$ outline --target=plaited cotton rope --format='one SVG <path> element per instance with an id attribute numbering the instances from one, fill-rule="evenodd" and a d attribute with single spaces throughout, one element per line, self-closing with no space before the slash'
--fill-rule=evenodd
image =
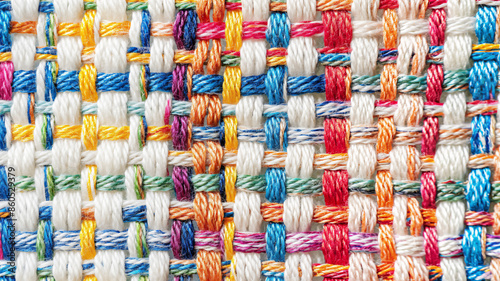
<path id="1" fill-rule="evenodd" d="M 0 0 L 0 280 L 109 281 L 121 280 L 280 281 L 345 280 L 444 281 L 489 280 L 500 281 L 500 127 L 497 129 L 500 81 L 500 0 Z"/>

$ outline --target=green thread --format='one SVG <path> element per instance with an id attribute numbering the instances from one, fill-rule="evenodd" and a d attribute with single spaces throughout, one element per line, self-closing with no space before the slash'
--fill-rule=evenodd
<path id="1" fill-rule="evenodd" d="M 194 175 L 192 176 L 192 180 L 193 186 L 196 192 L 202 192 L 202 191 L 206 192 L 219 191 L 219 174 L 197 174 L 199 175 Z"/>
<path id="2" fill-rule="evenodd" d="M 348 183 L 349 187 L 349 191 L 354 192 L 360 192 L 366 194 L 374 194 L 375 192 L 375 181 L 370 179 L 365 179 L 351 178 L 353 179 L 349 179 Z"/>
<path id="3" fill-rule="evenodd" d="M 96 190 L 103 191 L 123 191 L 126 189 L 125 184 L 125 176 L 123 175 L 110 175 L 102 176 L 97 175 L 96 180 Z"/>
<path id="4" fill-rule="evenodd" d="M 25 176 L 18 176 L 17 178 L 16 176 L 15 187 L 16 189 L 26 191 L 34 191 L 35 189 L 35 183 L 34 178 Z"/>
<path id="5" fill-rule="evenodd" d="M 393 183 L 394 193 L 397 194 L 412 196 L 416 196 L 420 194 L 420 189 L 421 183 L 418 181 L 412 181 L 394 180 Z"/>
<path id="6" fill-rule="evenodd" d="M 287 193 L 313 194 L 321 194 L 322 192 L 322 187 L 321 180 L 317 178 L 291 178 L 287 177 L 286 182 L 286 187 Z"/>
<path id="7" fill-rule="evenodd" d="M 442 181 L 437 183 L 437 189 L 436 202 L 445 201 L 451 202 L 465 200 L 465 196 L 464 191 L 466 182 L 448 180 L 450 181 Z"/>
<path id="8" fill-rule="evenodd" d="M 491 196 L 491 200 L 494 202 L 500 202 L 500 182 L 494 182 L 492 183 Z"/>
<path id="9" fill-rule="evenodd" d="M 260 192 L 265 192 L 266 188 L 266 183 L 265 176 L 263 175 L 252 176 L 248 175 L 239 175 L 238 174 L 237 179 L 235 184 L 236 188 L 244 189 L 249 191 Z"/>
<path id="10" fill-rule="evenodd" d="M 56 186 L 57 186 L 54 178 L 53 167 L 51 166 L 47 166 L 45 172 L 46 176 L 45 178 L 47 186 L 47 191 L 49 195 L 49 199 L 52 200 L 53 200 L 54 197 L 56 192 Z"/>
<path id="11" fill-rule="evenodd" d="M 174 184 L 172 179 L 169 175 L 168 177 L 150 176 L 144 175 L 142 185 L 143 185 L 143 189 L 147 191 L 170 191 L 174 189 Z"/>
<path id="12" fill-rule="evenodd" d="M 55 177 L 54 178 L 55 188 L 57 191 L 74 190 L 80 190 L 81 188 L 81 179 L 80 175 L 60 175 Z"/>

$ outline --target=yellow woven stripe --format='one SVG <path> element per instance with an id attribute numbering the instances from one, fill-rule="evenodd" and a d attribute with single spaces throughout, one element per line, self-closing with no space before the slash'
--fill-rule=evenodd
<path id="1" fill-rule="evenodd" d="M 242 14 L 241 10 L 232 10 L 227 12 L 226 19 L 225 40 L 226 38 L 226 49 L 236 51 L 240 50 L 242 43 Z"/>
<path id="2" fill-rule="evenodd" d="M 82 41 L 82 43 L 84 47 L 95 46 L 94 27 L 94 23 L 96 12 L 95 10 L 87 10 L 85 13 L 80 26 L 80 34 Z"/>
<path id="3" fill-rule="evenodd" d="M 82 222 L 80 236 L 81 255 L 83 259 L 92 259 L 94 258 L 96 254 L 95 243 L 95 234 L 96 224 L 95 220 L 83 220 Z"/>
<path id="4" fill-rule="evenodd" d="M 83 142 L 85 146 L 86 150 L 96 150 L 97 148 L 97 141 L 98 143 L 97 134 L 97 116 L 95 115 L 85 115 L 83 118 L 83 130 L 82 132 Z"/>
<path id="5" fill-rule="evenodd" d="M 86 168 L 88 169 L 87 178 L 87 193 L 89 200 L 89 201 L 93 201 L 94 197 L 96 183 L 97 167 L 96 165 L 87 165 Z"/>
<path id="6" fill-rule="evenodd" d="M 129 138 L 130 132 L 130 128 L 127 126 L 120 127 L 110 126 L 100 126 L 98 130 L 98 139 L 103 140 L 128 140 Z"/>
<path id="7" fill-rule="evenodd" d="M 33 141 L 34 137 L 33 135 L 35 127 L 35 125 L 26 125 L 12 124 L 11 131 L 12 129 L 12 139 L 16 141 L 20 141 L 24 142 Z"/>
<path id="8" fill-rule="evenodd" d="M 80 23 L 60 23 L 57 28 L 57 32 L 59 36 L 79 36 L 81 31 Z"/>
<path id="9" fill-rule="evenodd" d="M 88 102 L 97 102 L 98 98 L 96 87 L 96 83 L 97 71 L 94 64 L 85 64 L 81 69 L 79 75 L 79 79 L 80 89 L 82 96 L 82 100 Z"/>
<path id="10" fill-rule="evenodd" d="M 123 22 L 119 22 L 101 23 L 100 27 L 99 34 L 102 37 L 113 36 L 117 36 L 128 35 L 130 27 L 130 23 L 129 21 L 125 21 Z"/>
<path id="11" fill-rule="evenodd" d="M 81 137 L 81 133 L 82 127 L 81 125 L 59 125 L 55 127 L 54 138 L 78 139 Z"/>
<path id="12" fill-rule="evenodd" d="M 225 166 L 225 181 L 226 185 L 225 188 L 226 196 L 226 200 L 229 202 L 234 202 L 236 193 L 235 186 L 237 172 L 236 174 L 236 167 L 234 166 Z"/>

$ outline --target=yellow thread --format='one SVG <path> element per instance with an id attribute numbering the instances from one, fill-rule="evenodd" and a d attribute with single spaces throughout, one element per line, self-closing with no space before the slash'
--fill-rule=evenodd
<path id="1" fill-rule="evenodd" d="M 191 64 L 194 58 L 194 54 L 191 52 L 187 51 L 181 52 L 183 51 L 179 51 L 175 53 L 174 58 L 174 62 L 178 64 Z"/>
<path id="2" fill-rule="evenodd" d="M 87 187 L 87 192 L 89 200 L 89 201 L 93 201 L 94 197 L 95 187 L 96 183 L 97 167 L 96 165 L 88 165 L 87 168 L 88 168 Z"/>
<path id="3" fill-rule="evenodd" d="M 79 75 L 80 90 L 81 92 L 83 101 L 90 102 L 97 102 L 98 98 L 96 88 L 96 84 L 97 70 L 93 64 L 85 64 L 81 69 Z"/>
<path id="4" fill-rule="evenodd" d="M 12 139 L 16 141 L 20 141 L 24 142 L 33 141 L 34 137 L 33 135 L 35 127 L 35 125 L 26 125 L 12 124 Z"/>
<path id="5" fill-rule="evenodd" d="M 226 21 L 225 37 L 226 41 L 226 49 L 230 50 L 234 50 L 238 51 L 241 47 L 242 43 L 242 14 L 241 10 L 232 10 L 227 12 Z"/>
<path id="6" fill-rule="evenodd" d="M 5 53 L 0 53 L 0 62 L 2 62 L 11 61 L 12 59 L 12 53 L 10 52 L 3 52 Z"/>
<path id="7" fill-rule="evenodd" d="M 95 10 L 87 10 L 85 13 L 80 26 L 80 34 L 82 41 L 82 43 L 84 47 L 95 46 L 94 25 L 94 23 L 96 12 Z"/>
<path id="8" fill-rule="evenodd" d="M 240 97 L 241 79 L 241 71 L 239 67 L 233 67 L 227 66 L 224 73 L 223 92 L 223 102 L 226 104 L 235 104 L 239 101 Z"/>
<path id="9" fill-rule="evenodd" d="M 126 22 L 119 22 L 101 23 L 100 27 L 99 34 L 102 37 L 113 36 L 117 36 L 128 35 L 130 27 L 130 22 L 128 21 L 124 21 Z"/>
<path id="10" fill-rule="evenodd" d="M 237 120 L 235 116 L 228 116 L 224 118 L 225 143 L 225 146 L 227 150 L 236 150 L 238 149 L 237 128 Z"/>
<path id="11" fill-rule="evenodd" d="M 225 185 L 226 198 L 227 202 L 234 202 L 236 193 L 235 184 L 237 175 L 235 166 L 225 166 L 225 179 L 226 187 Z"/>
<path id="12" fill-rule="evenodd" d="M 84 281 L 98 281 L 96 277 L 94 276 L 96 275 L 91 275 L 89 276 L 85 276 L 83 280 Z"/>
<path id="13" fill-rule="evenodd" d="M 267 66 L 269 67 L 273 66 L 286 65 L 286 57 L 284 56 L 271 56 L 266 58 Z"/>
<path id="14" fill-rule="evenodd" d="M 234 236 L 235 226 L 233 221 L 225 221 L 224 224 L 224 240 L 225 256 L 226 260 L 230 260 L 232 259 L 234 254 L 233 251 L 233 244 Z"/>
<path id="15" fill-rule="evenodd" d="M 145 64 L 149 64 L 150 58 L 150 54 L 129 53 L 128 53 L 127 54 L 127 58 L 128 62 L 136 62 Z"/>
<path id="16" fill-rule="evenodd" d="M 56 61 L 57 59 L 57 55 L 47 54 L 36 54 L 35 56 L 35 60 L 47 60 Z"/>
<path id="17" fill-rule="evenodd" d="M 98 143 L 97 134 L 97 116 L 95 115 L 85 115 L 83 118 L 83 123 L 82 134 L 83 142 L 85 146 L 86 150 L 96 150 L 97 148 L 97 141 Z"/>
<path id="18" fill-rule="evenodd" d="M 54 137 L 55 138 L 80 139 L 79 138 L 81 137 L 82 127 L 81 125 L 57 125 L 59 126 L 55 126 Z"/>
<path id="19" fill-rule="evenodd" d="M 98 130 L 98 139 L 103 140 L 128 140 L 130 133 L 130 128 L 127 126 L 120 127 L 110 126 L 100 126 Z"/>
<path id="20" fill-rule="evenodd" d="M 94 258 L 96 254 L 95 245 L 95 234 L 96 224 L 95 220 L 83 220 L 82 222 L 80 235 L 80 239 L 81 253 L 82 259 L 92 259 Z"/>
<path id="21" fill-rule="evenodd" d="M 171 139 L 171 125 L 166 125 L 162 126 L 148 126 L 147 139 L 147 140 L 162 141 L 167 141 Z"/>
<path id="22" fill-rule="evenodd" d="M 60 36 L 79 36 L 81 30 L 80 23 L 60 23 L 57 28 L 57 34 Z"/>

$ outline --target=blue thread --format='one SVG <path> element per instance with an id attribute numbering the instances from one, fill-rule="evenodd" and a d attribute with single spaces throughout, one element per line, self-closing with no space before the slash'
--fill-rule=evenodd
<path id="1" fill-rule="evenodd" d="M 161 72 L 151 72 L 149 76 L 148 91 L 153 91 L 172 92 L 172 86 L 173 76 L 171 72 L 167 73 Z"/>
<path id="2" fill-rule="evenodd" d="M 222 202 L 227 202 L 226 199 L 225 182 L 225 167 L 223 166 L 222 165 L 220 170 L 219 177 L 219 183 L 221 199 Z"/>
<path id="3" fill-rule="evenodd" d="M 284 85 L 286 73 L 287 71 L 285 66 L 276 66 L 268 69 L 267 75 L 265 80 L 266 94 L 269 100 L 269 104 L 281 104 L 285 103 L 284 96 L 283 97 L 284 89 Z"/>
<path id="4" fill-rule="evenodd" d="M 197 14 L 195 10 L 188 10 L 187 14 L 186 21 L 183 28 L 184 28 L 184 34 L 183 38 L 184 48 L 187 50 L 193 50 L 195 49 L 196 41 L 197 19 Z"/>
<path id="5" fill-rule="evenodd" d="M 483 168 L 479 169 L 472 169 L 470 173 L 468 178 L 469 182 L 466 186 L 466 199 L 469 205 L 469 209 L 472 211 L 488 211 L 490 204 L 489 196 L 491 188 L 490 177 L 491 179 L 491 172 L 490 168 Z"/>
<path id="6" fill-rule="evenodd" d="M 129 78 L 129 73 L 98 73 L 97 76 L 96 87 L 98 92 L 115 91 L 128 91 L 130 90 L 128 78 Z"/>
<path id="7" fill-rule="evenodd" d="M 12 43 L 10 33 L 10 25 L 11 19 L 12 17 L 10 11 L 9 13 L 10 7 L 8 10 L 4 8 L 6 3 L 10 4 L 10 2 L 7 2 L 2 1 L 1 3 L 0 1 L 0 45 L 4 46 L 8 46 L 9 50 Z"/>
<path id="8" fill-rule="evenodd" d="M 283 203 L 286 198 L 286 179 L 285 170 L 281 168 L 268 168 L 265 173 L 266 183 L 266 191 L 265 198 L 271 202 L 279 203 Z"/>
<path id="9" fill-rule="evenodd" d="M 35 93 L 36 91 L 36 74 L 35 70 L 31 70 L 27 71 L 23 70 L 19 70 L 14 72 L 12 86 L 12 91 L 14 92 L 27 93 Z"/>
<path id="10" fill-rule="evenodd" d="M 53 137 L 53 132 L 51 118 L 53 118 L 49 115 L 45 115 L 44 118 L 46 118 L 46 138 L 45 149 L 50 150 L 52 149 L 53 143 L 54 142 Z"/>
<path id="11" fill-rule="evenodd" d="M 56 67 L 54 62 L 47 62 L 45 66 L 45 97 L 44 95 L 45 101 L 54 101 L 56 96 L 56 79 L 58 80 L 54 75 L 54 71 L 56 71 L 55 67 Z"/>
<path id="12" fill-rule="evenodd" d="M 142 46 L 147 47 L 151 46 L 150 45 L 150 40 L 151 20 L 151 16 L 148 10 L 143 10 L 142 13 L 141 31 L 140 34 L 141 42 Z"/>
<path id="13" fill-rule="evenodd" d="M 39 4 L 39 9 L 38 7 L 39 12 L 46 13 L 54 13 L 55 11 L 54 4 L 52 2 L 44 1 L 40 1 Z"/>
<path id="14" fill-rule="evenodd" d="M 304 94 L 321 92 L 325 92 L 325 77 L 323 74 L 318 76 L 309 76 L 305 77 L 301 76 L 297 77 L 288 77 L 287 90 L 287 95 L 300 95 Z"/>
<path id="15" fill-rule="evenodd" d="M 48 220 L 50 221 L 45 221 L 44 235 L 45 251 L 45 260 L 52 260 L 53 258 L 53 248 L 54 244 L 53 235 L 53 231 L 52 221 Z"/>
<path id="16" fill-rule="evenodd" d="M 28 120 L 28 124 L 32 124 L 35 120 L 32 120 L 30 112 L 31 112 L 31 103 L 32 95 L 27 95 L 27 102 L 26 104 L 27 112 L 26 112 Z"/>
<path id="17" fill-rule="evenodd" d="M 0 166 L 0 200 L 2 200 L 4 201 L 9 199 L 9 189 L 8 178 L 5 166 Z M 4 220 L 0 219 L 0 222 Z"/>
<path id="18" fill-rule="evenodd" d="M 196 253 L 194 246 L 195 245 L 194 238 L 194 234 L 195 232 L 193 222 L 190 220 L 186 221 L 182 221 L 181 231 L 181 258 L 184 259 L 193 259 Z"/>
<path id="19" fill-rule="evenodd" d="M 482 254 L 482 245 L 481 241 L 482 233 L 482 226 L 466 226 L 464 233 L 464 238 L 462 241 L 462 245 L 464 256 L 464 260 L 467 266 L 475 266 L 482 265 L 484 261 Z"/>
<path id="20" fill-rule="evenodd" d="M 199 75 L 193 75 L 192 80 L 192 93 L 222 93 L 223 87 L 223 76 L 219 75 L 201 75 L 197 74 Z"/>
<path id="21" fill-rule="evenodd" d="M 285 127 L 283 131 L 283 135 L 280 133 L 282 132 L 281 127 L 281 122 L 282 118 L 272 117 L 266 120 L 264 127 L 266 138 L 266 144 L 269 149 L 274 150 L 279 150 L 282 148 L 285 152 L 287 147 L 288 141 L 288 125 L 285 118 Z"/>
<path id="22" fill-rule="evenodd" d="M 0 1 L 0 11 L 11 11 L 12 7 L 11 6 L 11 2 L 9 1 Z"/>
<path id="23" fill-rule="evenodd" d="M 77 71 L 70 71 L 60 70 L 57 76 L 57 92 L 78 92 L 80 91 L 79 84 L 79 72 Z"/>
<path id="24" fill-rule="evenodd" d="M 483 100 L 494 99 L 495 97 L 496 86 L 498 81 L 498 61 L 475 61 L 473 67 L 470 71 L 469 88 L 471 94 L 474 100 Z"/>
<path id="25" fill-rule="evenodd" d="M 49 187 L 48 180 L 47 166 L 44 166 L 44 170 L 43 168 L 44 174 L 44 192 L 46 202 L 51 200 L 48 188 Z"/>
<path id="26" fill-rule="evenodd" d="M 263 75 L 249 76 L 242 76 L 241 79 L 241 87 L 240 92 L 241 96 L 260 95 L 261 95 L 265 94 L 266 88 L 265 82 L 266 80 L 266 74 L 261 74 Z"/>
<path id="27" fill-rule="evenodd" d="M 281 48 L 279 47 L 287 48 L 289 44 L 290 38 L 291 25 L 286 13 L 276 12 L 271 13 L 268 23 L 268 28 L 266 31 L 266 39 L 270 44 L 271 48 Z"/>
<path id="28" fill-rule="evenodd" d="M 493 43 L 495 39 L 497 7 L 495 6 L 491 6 L 481 5 L 476 15 L 476 30 L 475 30 L 478 41 L 479 44 L 486 43 Z"/>
<path id="29" fill-rule="evenodd" d="M 495 90 L 498 79 L 498 60 L 482 60 L 489 58 L 486 56 L 475 56 L 474 64 L 469 74 L 469 87 L 473 100 L 486 100 L 495 98 Z M 471 169 L 465 189 L 467 203 L 470 210 L 476 212 L 489 211 L 490 203 L 489 197 L 491 188 L 490 177 L 491 179 L 491 172 L 490 168 L 483 168 L 479 169 Z M 466 272 L 468 280 L 474 280 L 476 275 L 481 269 L 484 263 L 482 250 L 483 227 L 478 225 L 469 225 L 465 227 L 462 245 L 466 267 Z M 491 115 L 479 115 L 472 118 L 472 134 L 470 142 L 472 155 L 485 154 L 492 154 L 493 145 L 493 135 Z M 497 7 L 491 6 L 480 5 L 476 17 L 476 35 L 480 44 L 485 43 L 493 43 L 495 39 Z"/>
<path id="30" fill-rule="evenodd" d="M 5 117 L 4 115 L 0 115 L 0 150 L 5 151 L 7 150 L 7 143 L 6 139 L 7 131 L 5 124 Z"/>
<path id="31" fill-rule="evenodd" d="M 224 119 L 222 118 L 219 125 L 218 130 L 219 128 L 219 133 L 218 140 L 221 146 L 225 147 L 225 126 Z"/>

